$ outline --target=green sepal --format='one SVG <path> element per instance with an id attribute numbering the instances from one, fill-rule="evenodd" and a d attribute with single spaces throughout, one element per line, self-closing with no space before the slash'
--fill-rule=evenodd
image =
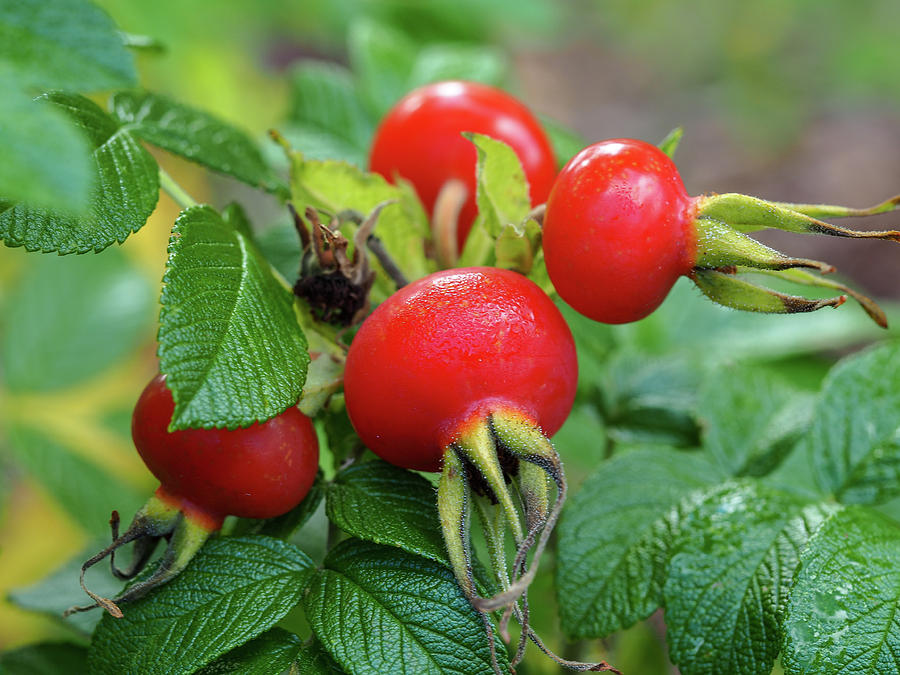
<path id="1" fill-rule="evenodd" d="M 763 269 L 781 270 L 798 267 L 815 269 L 823 273 L 828 273 L 834 270 L 833 266 L 813 260 L 789 257 L 752 239 L 725 222 L 708 217 L 702 216 L 694 221 L 697 245 L 695 266 L 701 268 L 717 268 L 737 265 Z"/>
<path id="2" fill-rule="evenodd" d="M 709 218 L 723 222 L 742 232 L 750 232 L 769 228 L 798 233 L 810 233 L 853 238 L 870 238 L 900 241 L 900 231 L 858 231 L 833 225 L 800 211 L 794 210 L 785 205 L 735 193 L 726 193 L 701 197 L 698 202 L 697 218 Z M 809 210 L 831 214 L 836 210 L 851 215 L 844 207 L 812 206 Z M 895 197 L 884 204 L 895 204 Z"/>
<path id="3" fill-rule="evenodd" d="M 779 270 L 781 271 L 752 269 L 747 271 L 759 274 L 763 274 L 794 283 L 809 286 L 836 290 L 851 297 L 858 302 L 863 309 L 876 324 L 883 328 L 888 328 L 887 318 L 883 309 L 869 297 L 841 283 L 814 275 L 805 270 L 797 269 Z"/>
<path id="4" fill-rule="evenodd" d="M 469 462 L 484 479 L 503 510 L 518 546 L 523 538 L 523 531 L 517 510 L 505 479 L 503 470 L 498 459 L 496 443 L 489 423 L 477 422 L 468 429 L 453 442 L 451 447 Z"/>
<path id="5" fill-rule="evenodd" d="M 878 204 L 859 209 L 835 205 L 790 203 L 782 202 L 773 202 L 777 207 L 791 210 L 813 218 L 823 219 L 828 218 L 855 217 L 862 217 L 884 213 L 892 211 L 900 206 L 900 195 L 896 195 Z"/>
<path id="6" fill-rule="evenodd" d="M 706 296 L 715 302 L 726 307 L 746 311 L 765 313 L 788 314 L 811 312 L 828 306 L 837 307 L 846 302 L 846 296 L 842 295 L 837 297 L 818 300 L 783 294 L 773 290 L 756 285 L 719 270 L 695 269 L 690 278 Z"/>
<path id="7" fill-rule="evenodd" d="M 438 512 L 449 559 L 456 578 L 466 596 L 470 601 L 476 596 L 472 571 L 470 541 L 470 512 L 469 503 L 471 496 L 465 466 L 462 460 L 454 449 L 449 448 L 444 451 L 441 477 L 439 483 L 437 502 Z"/>
<path id="8" fill-rule="evenodd" d="M 658 145 L 659 149 L 671 159 L 673 158 L 683 136 L 683 128 L 679 126 L 671 130 L 666 136 Z"/>
<path id="9" fill-rule="evenodd" d="M 110 521 L 114 542 L 82 564 L 80 579 L 81 587 L 95 602 L 91 605 L 70 607 L 63 616 L 101 607 L 118 619 L 125 615 L 118 605 L 138 598 L 175 577 L 183 570 L 213 532 L 221 527 L 221 518 L 182 504 L 179 498 L 168 495 L 160 487 L 135 515 L 126 532 L 118 536 L 118 513 L 114 511 Z M 137 575 L 146 565 L 157 543 L 162 538 L 168 539 L 167 547 L 157 567 L 149 577 L 132 585 L 112 600 L 101 596 L 89 590 L 84 581 L 86 570 L 109 556 L 114 575 L 122 579 L 128 579 Z M 132 564 L 125 573 L 115 567 L 114 555 L 116 550 L 131 542 L 136 544 Z"/>

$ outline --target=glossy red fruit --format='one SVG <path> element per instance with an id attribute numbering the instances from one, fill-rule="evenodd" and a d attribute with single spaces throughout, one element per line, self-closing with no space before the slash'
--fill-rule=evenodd
<path id="1" fill-rule="evenodd" d="M 548 273 L 559 295 L 577 311 L 597 321 L 616 324 L 642 319 L 660 305 L 679 276 L 691 273 L 696 256 L 696 240 L 693 223 L 698 201 L 688 195 L 675 165 L 667 155 L 654 146 L 638 140 L 615 138 L 586 147 L 569 161 L 557 178 L 547 203 L 543 229 L 543 247 Z"/>
<path id="2" fill-rule="evenodd" d="M 469 193 L 460 213 L 457 240 L 461 250 L 476 215 L 476 151 L 474 146 L 461 132 L 477 132 L 502 141 L 511 146 L 521 161 L 529 185 L 532 205 L 541 204 L 546 200 L 556 174 L 555 158 L 551 145 L 538 120 L 520 101 L 502 90 L 479 83 L 459 81 L 446 81 L 424 86 L 409 93 L 388 112 L 376 131 L 369 159 L 370 169 L 392 182 L 396 173 L 411 182 L 430 214 L 443 186 L 451 179 L 461 180 Z"/>
<path id="3" fill-rule="evenodd" d="M 345 391 L 348 414 L 363 443 L 385 460 L 410 469 L 438 471 L 443 452 L 467 426 L 483 420 L 493 410 L 515 411 L 537 424 L 548 437 L 557 431 L 571 411 L 577 380 L 577 363 L 573 337 L 557 307 L 537 285 L 518 273 L 495 268 L 464 268 L 435 273 L 404 287 L 375 309 L 362 325 L 351 344 L 346 364 Z"/>
<path id="4" fill-rule="evenodd" d="M 258 423 L 244 429 L 193 429 L 171 432 L 167 431 L 174 409 L 174 400 L 163 375 L 158 375 L 147 386 L 137 402 L 132 419 L 133 440 L 144 462 L 161 483 L 160 497 L 168 501 L 177 499 L 182 510 L 194 507 L 213 519 L 231 515 L 255 518 L 268 518 L 280 515 L 293 508 L 306 496 L 314 481 L 318 465 L 318 441 L 310 419 L 293 407 L 262 424 Z"/>

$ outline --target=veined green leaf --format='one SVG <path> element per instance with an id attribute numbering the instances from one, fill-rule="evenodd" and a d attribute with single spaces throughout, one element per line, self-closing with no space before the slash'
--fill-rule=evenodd
<path id="1" fill-rule="evenodd" d="M 302 644 L 299 636 L 278 628 L 272 628 L 258 637 L 223 655 L 198 671 L 196 675 L 271 675 L 287 671 L 299 653 Z"/>
<path id="2" fill-rule="evenodd" d="M 162 372 L 166 373 L 176 404 L 172 425 L 173 430 L 191 427 L 243 427 L 273 417 L 296 403 L 303 388 L 309 361 L 306 340 L 293 314 L 293 293 L 281 286 L 253 243 L 206 205 L 186 209 L 174 225 L 169 247 L 169 258 L 161 301 L 159 340 L 159 358 Z"/>
<path id="3" fill-rule="evenodd" d="M 887 343 L 844 360 L 834 367 L 825 380 L 809 432 L 805 435 L 803 446 L 811 458 L 817 481 L 822 489 L 833 494 L 841 501 L 847 503 L 877 503 L 900 494 L 900 343 Z"/>
<path id="4" fill-rule="evenodd" d="M 766 488 L 758 482 L 727 483 L 709 492 L 683 521 L 675 541 L 664 591 L 670 657 L 685 675 L 769 675 L 780 646 L 780 630 L 783 613 L 800 554 L 808 539 L 825 518 L 828 508 L 820 505 L 806 506 L 795 498 Z"/>
<path id="5" fill-rule="evenodd" d="M 324 568 L 313 578 L 303 602 L 307 616 L 319 641 L 343 668 L 357 675 L 390 673 L 419 675 L 456 673 L 491 672 L 491 660 L 482 620 L 463 595 L 451 571 L 445 566 L 396 548 L 350 539 L 336 546 L 326 558 Z M 505 655 L 501 653 L 497 657 L 503 662 Z M 341 612 L 330 611 L 340 606 Z"/>
<path id="6" fill-rule="evenodd" d="M 756 367 L 716 368 L 707 376 L 699 398 L 698 411 L 704 430 L 704 445 L 731 476 L 766 476 L 784 459 L 811 423 L 813 396 L 796 390 L 774 374 Z"/>
<path id="7" fill-rule="evenodd" d="M 99 91 L 135 84 L 137 77 L 133 57 L 126 48 L 116 26 L 105 12 L 88 0 L 16 0 L 0 4 L 0 62 L 9 63 L 30 86 L 45 90 L 58 88 L 73 91 Z"/>
<path id="8" fill-rule="evenodd" d="M 397 547 L 447 565 L 447 558 L 437 513 L 434 488 L 427 480 L 416 474 L 381 461 L 372 461 L 352 466 L 338 473 L 334 480 L 328 484 L 326 510 L 329 519 L 346 532 L 361 539 Z"/>
<path id="9" fill-rule="evenodd" d="M 689 510 L 689 496 L 716 481 L 721 475 L 703 455 L 666 448 L 646 448 L 624 452 L 603 463 L 583 484 L 580 490 L 565 507 L 558 529 L 557 591 L 562 628 L 572 638 L 602 637 L 647 617 L 662 603 L 662 589 L 673 539 L 681 521 Z"/>
<path id="10" fill-rule="evenodd" d="M 783 628 L 784 638 L 782 664 L 786 675 L 847 675 L 853 673 L 876 673 L 880 675 L 895 675 L 900 672 L 900 535 L 898 524 L 871 510 L 860 507 L 848 507 L 830 517 L 810 540 L 800 559 L 801 565 L 794 582 Z"/>
<path id="11" fill-rule="evenodd" d="M 9 247 L 23 246 L 30 251 L 55 252 L 61 254 L 99 252 L 114 243 L 122 243 L 129 235 L 142 227 L 156 206 L 159 194 L 158 164 L 134 135 L 124 129 L 90 100 L 78 95 L 55 92 L 42 97 L 43 103 L 63 112 L 88 138 L 93 149 L 94 176 L 89 201 L 89 213 L 81 218 L 0 200 L 0 238 Z"/>
<path id="12" fill-rule="evenodd" d="M 482 134 L 465 133 L 476 148 L 478 159 L 476 169 L 477 201 L 479 214 L 475 227 L 480 223 L 493 238 L 499 237 L 507 223 L 519 227 L 531 209 L 528 183 L 520 161 L 512 148 L 503 142 Z"/>
<path id="13" fill-rule="evenodd" d="M 299 601 L 313 568 L 313 562 L 296 547 L 279 540 L 258 536 L 214 539 L 206 544 L 182 573 L 150 595 L 123 606 L 124 618 L 118 619 L 106 614 L 97 627 L 89 654 L 90 672 L 98 674 L 132 672 L 163 675 L 192 673 L 220 656 L 258 636 L 278 622 Z"/>
<path id="14" fill-rule="evenodd" d="M 264 161 L 257 145 L 244 131 L 210 114 L 160 95 L 143 91 L 117 92 L 110 100 L 110 110 L 125 130 L 144 140 L 213 170 L 231 176 L 248 184 L 272 190 L 278 189 L 277 181 Z"/>
<path id="15" fill-rule="evenodd" d="M 289 109 L 288 114 L 289 125 L 284 131 L 285 137 L 309 159 L 334 159 L 348 161 L 363 169 L 367 162 L 367 153 L 374 127 L 374 120 L 363 104 L 350 71 L 336 64 L 312 61 L 305 61 L 292 71 Z"/>

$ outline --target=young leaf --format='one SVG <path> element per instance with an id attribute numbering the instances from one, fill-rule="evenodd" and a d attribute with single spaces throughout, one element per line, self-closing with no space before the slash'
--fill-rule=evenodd
<path id="1" fill-rule="evenodd" d="M 60 390 L 97 375 L 135 350 L 139 343 L 148 338 L 152 320 L 153 294 L 150 285 L 119 250 L 111 250 L 101 257 L 29 257 L 29 264 L 10 290 L 4 313 L 6 324 L 0 344 L 0 370 L 5 386 L 14 392 L 47 392 Z"/>
<path id="2" fill-rule="evenodd" d="M 0 62 L 11 64 L 28 85 L 40 89 L 66 89 L 72 91 L 98 91 L 134 85 L 137 78 L 133 57 L 125 47 L 115 25 L 105 12 L 88 0 L 17 0 L 0 4 Z"/>
<path id="3" fill-rule="evenodd" d="M 4 158 L 0 165 L 0 194 L 9 201 L 23 202 L 35 208 L 55 208 L 60 211 L 82 214 L 87 210 L 93 170 L 88 143 L 62 112 L 42 101 L 34 101 L 25 92 L 22 82 L 0 68 L 0 88 L 4 93 L 0 100 L 0 145 L 3 149 Z"/>
<path id="4" fill-rule="evenodd" d="M 728 483 L 711 491 L 683 521 L 675 542 L 664 591 L 670 657 L 685 675 L 766 675 L 771 672 L 780 644 L 780 627 L 784 608 L 801 551 L 810 535 L 824 519 L 828 510 L 822 505 L 805 506 L 794 498 L 763 487 L 759 482 Z"/>
<path id="5" fill-rule="evenodd" d="M 27 646 L 11 651 L 0 654 L 0 672 L 4 675 L 57 675 L 62 672 L 68 675 L 88 675 L 87 660 L 87 649 L 82 646 L 65 642 L 56 643 L 41 643 Z"/>
<path id="6" fill-rule="evenodd" d="M 424 276 L 432 270 L 423 250 L 422 240 L 429 236 L 428 218 L 413 191 L 387 183 L 380 175 L 363 172 L 345 162 L 305 160 L 300 153 L 292 153 L 291 185 L 295 205 L 314 206 L 334 215 L 349 209 L 365 216 L 381 203 L 393 200 L 397 202 L 386 206 L 379 215 L 374 234 L 379 238 L 407 278 L 414 279 Z M 385 295 L 396 289 L 379 273 L 376 283 Z M 373 266 L 377 267 L 377 262 L 372 258 Z"/>
<path id="7" fill-rule="evenodd" d="M 801 557 L 801 566 L 796 576 L 784 622 L 782 665 L 787 675 L 834 675 L 850 673 L 873 673 L 888 675 L 900 673 L 900 530 L 896 523 L 871 510 L 859 507 L 849 507 L 832 515 L 810 540 Z"/>
<path id="8" fill-rule="evenodd" d="M 783 460 L 811 423 L 813 400 L 811 396 L 798 391 L 770 372 L 756 368 L 717 368 L 706 379 L 699 398 L 698 413 L 704 428 L 704 445 L 730 476 L 766 476 Z"/>
<path id="9" fill-rule="evenodd" d="M 400 98 L 407 92 L 409 76 L 417 51 L 415 47 L 405 35 L 385 25 L 374 22 L 368 19 L 362 19 L 353 23 L 350 28 L 348 42 L 348 50 L 352 69 L 358 79 L 358 86 L 371 110 L 379 118 Z"/>
<path id="10" fill-rule="evenodd" d="M 334 159 L 348 161 L 363 169 L 367 163 L 368 148 L 374 128 L 374 121 L 362 103 L 351 73 L 345 68 L 336 64 L 304 60 L 291 74 L 291 86 L 288 116 L 288 128 L 283 131 L 289 141 L 311 159 Z"/>
<path id="11" fill-rule="evenodd" d="M 195 427 L 242 427 L 273 417 L 298 401 L 304 383 L 309 359 L 304 336 L 294 316 L 291 292 L 281 286 L 250 240 L 229 225 L 209 206 L 198 206 L 185 210 L 175 223 L 169 246 L 169 257 L 161 300 L 159 339 L 159 358 L 162 372 L 166 373 L 176 402 L 172 429 Z"/>
<path id="12" fill-rule="evenodd" d="M 298 636 L 279 628 L 272 628 L 256 638 L 225 654 L 198 671 L 196 675 L 269 675 L 287 671 L 299 653 L 302 643 Z"/>
<path id="13" fill-rule="evenodd" d="M 328 486 L 326 508 L 327 517 L 344 531 L 362 539 L 401 548 L 443 564 L 448 562 L 437 513 L 434 488 L 427 480 L 416 474 L 381 461 L 372 461 L 352 466 L 340 472 Z"/>
<path id="14" fill-rule="evenodd" d="M 810 429 L 804 438 L 804 447 L 810 454 L 817 481 L 822 488 L 845 503 L 874 503 L 883 501 L 900 494 L 900 344 L 888 343 L 846 359 L 835 366 L 826 378 Z"/>
<path id="15" fill-rule="evenodd" d="M 408 90 L 434 82 L 452 80 L 473 81 L 500 87 L 505 81 L 509 65 L 502 51 L 496 48 L 448 43 L 449 44 L 429 44 L 421 49 L 412 67 L 407 84 Z"/>
<path id="16" fill-rule="evenodd" d="M 422 675 L 426 674 L 491 672 L 491 660 L 482 620 L 463 595 L 451 571 L 445 566 L 392 547 L 351 539 L 341 543 L 330 552 L 321 571 L 315 576 L 304 599 L 306 614 L 319 641 L 343 668 L 357 675 L 390 673 Z"/>
<path id="17" fill-rule="evenodd" d="M 110 111 L 126 131 L 150 143 L 221 173 L 231 176 L 250 185 L 272 190 L 277 189 L 277 183 L 254 141 L 242 130 L 205 112 L 153 93 L 141 91 L 118 92 L 109 100 Z"/>
<path id="18" fill-rule="evenodd" d="M 210 540 L 182 573 L 152 594 L 123 606 L 124 618 L 118 619 L 106 614 L 100 622 L 94 635 L 89 654 L 91 673 L 114 674 L 137 671 L 150 674 L 191 673 L 225 653 L 253 639 L 274 625 L 299 601 L 313 568 L 312 560 L 295 547 L 282 541 L 264 537 L 228 538 Z"/>
<path id="19" fill-rule="evenodd" d="M 143 496 L 99 466 L 73 452 L 42 430 L 9 420 L 6 430 L 10 454 L 18 465 L 24 468 L 87 532 L 99 536 L 108 535 L 110 514 L 113 509 L 121 509 L 123 513 L 133 512 L 142 504 Z"/>
<path id="20" fill-rule="evenodd" d="M 647 448 L 626 452 L 603 463 L 584 483 L 581 489 L 566 506 L 558 528 L 557 591 L 563 630 L 571 638 L 601 637 L 646 618 L 661 604 L 663 586 L 672 540 L 687 507 L 679 507 L 679 502 L 718 479 L 719 473 L 702 455 L 664 448 Z"/>
<path id="21" fill-rule="evenodd" d="M 503 142 L 481 134 L 465 134 L 476 147 L 478 160 L 476 169 L 478 220 L 491 236 L 495 238 L 501 235 L 504 226 L 508 224 L 520 225 L 531 209 L 528 184 L 521 163 L 512 148 Z"/>
<path id="22" fill-rule="evenodd" d="M 89 99 L 73 94 L 55 92 L 42 97 L 43 105 L 50 105 L 66 114 L 88 137 L 96 172 L 90 196 L 90 211 L 85 217 L 75 217 L 0 200 L 0 238 L 9 247 L 23 246 L 29 251 L 54 252 L 61 254 L 99 252 L 114 243 L 120 243 L 143 226 L 155 207 L 159 196 L 158 164 L 134 135 L 121 127 Z"/>

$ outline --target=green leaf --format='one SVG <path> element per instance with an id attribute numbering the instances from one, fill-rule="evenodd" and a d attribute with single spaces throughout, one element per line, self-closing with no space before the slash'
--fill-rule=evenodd
<path id="1" fill-rule="evenodd" d="M 27 646 L 0 654 L 0 672 L 4 675 L 57 675 L 62 672 L 68 675 L 87 675 L 87 649 L 83 646 L 65 642 L 51 643 L 47 642 Z"/>
<path id="2" fill-rule="evenodd" d="M 382 461 L 372 461 L 352 466 L 338 473 L 333 481 L 328 485 L 326 507 L 328 518 L 345 532 L 364 540 L 397 547 L 447 565 L 447 559 L 436 506 L 435 488 L 425 478 Z"/>
<path id="3" fill-rule="evenodd" d="M 805 506 L 794 498 L 764 487 L 758 482 L 726 483 L 711 491 L 682 522 L 675 543 L 664 590 L 670 659 L 687 675 L 735 674 L 740 675 L 769 675 L 780 645 L 780 625 L 799 555 L 811 533 L 821 524 L 827 513 L 827 506 Z"/>
<path id="4" fill-rule="evenodd" d="M 348 52 L 352 69 L 357 77 L 358 87 L 372 112 L 379 117 L 408 91 L 409 78 L 417 52 L 414 44 L 402 33 L 386 26 L 367 19 L 363 19 L 354 22 L 350 27 L 348 41 Z"/>
<path id="5" fill-rule="evenodd" d="M 293 284 L 298 277 L 302 252 L 299 237 L 292 223 L 283 221 L 268 226 L 256 235 L 256 242 L 260 251 L 270 263 L 288 283 Z"/>
<path id="6" fill-rule="evenodd" d="M 7 419 L 6 435 L 11 455 L 18 465 L 22 467 L 87 531 L 98 536 L 108 535 L 110 514 L 113 509 L 118 509 L 125 513 L 133 512 L 141 505 L 143 498 L 138 492 L 100 467 L 67 448 L 44 431 Z"/>
<path id="7" fill-rule="evenodd" d="M 312 159 L 335 159 L 349 161 L 362 169 L 367 163 L 368 148 L 374 128 L 374 121 L 363 104 L 350 71 L 336 64 L 312 61 L 305 61 L 292 71 L 288 117 L 289 125 L 283 132 L 286 138 L 306 156 Z"/>
<path id="8" fill-rule="evenodd" d="M 330 552 L 321 571 L 314 577 L 304 601 L 307 616 L 318 639 L 341 666 L 356 675 L 386 673 L 409 674 L 491 672 L 491 660 L 481 618 L 464 597 L 451 571 L 445 566 L 398 549 L 352 539 L 341 543 Z"/>
<path id="9" fill-rule="evenodd" d="M 673 354 L 656 358 L 625 348 L 609 356 L 603 366 L 601 377 L 597 380 L 599 403 L 611 437 L 618 442 L 631 443 L 651 442 L 690 446 L 698 446 L 698 427 L 695 420 L 696 392 L 703 373 L 703 364 L 695 359 Z"/>
<path id="10" fill-rule="evenodd" d="M 148 142 L 216 171 L 233 177 L 250 185 L 273 190 L 277 189 L 276 181 L 254 141 L 242 130 L 201 110 L 182 104 L 160 95 L 143 91 L 117 92 L 110 100 L 110 110 L 122 125 L 123 129 Z"/>
<path id="11" fill-rule="evenodd" d="M 506 79 L 509 65 L 502 50 L 486 46 L 478 46 L 455 44 L 428 44 L 420 50 L 411 70 L 407 84 L 409 90 L 429 83 L 450 80 L 458 80 L 473 81 L 500 87 Z"/>
<path id="12" fill-rule="evenodd" d="M 182 573 L 153 593 L 123 607 L 124 618 L 116 619 L 107 614 L 103 617 L 94 635 L 89 654 L 91 673 L 139 672 L 149 674 L 191 673 L 225 653 L 258 636 L 278 622 L 300 599 L 313 568 L 313 562 L 297 548 L 282 541 L 265 537 L 215 538 L 207 543 Z"/>
<path id="13" fill-rule="evenodd" d="M 730 476 L 765 476 L 779 465 L 811 424 L 813 397 L 796 390 L 785 381 L 766 370 L 756 367 L 746 366 L 716 369 L 706 378 L 698 401 L 698 413 L 704 428 L 704 445 Z"/>
<path id="14" fill-rule="evenodd" d="M 693 493 L 717 480 L 720 476 L 713 465 L 701 455 L 671 449 L 647 448 L 625 452 L 601 464 L 566 506 L 558 528 L 557 590 L 562 628 L 570 638 L 602 637 L 648 616 L 661 604 L 663 583 L 673 537 L 688 507 L 678 504 Z"/>
<path id="15" fill-rule="evenodd" d="M 98 91 L 133 85 L 137 78 L 133 57 L 125 47 L 115 25 L 105 12 L 88 0 L 17 0 L 0 4 L 0 62 L 10 63 L 29 86 L 45 90 L 58 88 L 73 91 Z"/>
<path id="16" fill-rule="evenodd" d="M 337 665 L 331 657 L 324 649 L 319 641 L 313 638 L 312 642 L 302 647 L 296 661 L 297 671 L 297 675 L 343 675 L 344 671 Z"/>
<path id="17" fill-rule="evenodd" d="M 159 340 L 159 358 L 162 372 L 166 373 L 176 404 L 171 427 L 176 430 L 191 427 L 243 427 L 273 417 L 296 403 L 304 385 L 309 358 L 305 338 L 293 314 L 293 294 L 281 286 L 251 241 L 228 224 L 209 206 L 196 206 L 183 211 L 173 227 L 161 301 Z"/>
<path id="18" fill-rule="evenodd" d="M 809 541 L 801 556 L 801 565 L 794 582 L 784 622 L 782 664 L 786 675 L 833 675 L 853 673 L 875 673 L 887 675 L 900 673 L 900 529 L 896 523 L 871 510 L 860 507 L 849 507 L 832 515 Z"/>
<path id="19" fill-rule="evenodd" d="M 0 145 L 3 149 L 4 159 L 0 164 L 0 194 L 11 201 L 24 202 L 33 207 L 49 208 L 81 214 L 86 211 L 93 172 L 88 143 L 60 111 L 42 101 L 34 101 L 25 93 L 21 82 L 0 66 L 0 88 L 4 93 L 0 100 Z"/>
<path id="20" fill-rule="evenodd" d="M 386 206 L 379 215 L 375 233 L 408 279 L 420 278 L 433 270 L 425 255 L 422 240 L 430 236 L 428 221 L 421 204 L 413 191 L 402 186 L 391 185 L 380 175 L 364 172 L 344 162 L 305 160 L 300 153 L 291 153 L 292 173 L 291 178 L 293 201 L 302 212 L 301 206 L 313 206 L 334 215 L 349 209 L 365 216 L 381 203 L 392 200 L 398 202 Z M 382 272 L 375 281 L 385 298 L 396 289 Z M 373 267 L 380 269 L 373 257 Z"/>
<path id="21" fill-rule="evenodd" d="M 804 438 L 804 447 L 810 455 L 817 481 L 822 488 L 846 503 L 874 503 L 883 501 L 900 494 L 900 343 L 889 343 L 842 360 L 826 377 L 810 430 Z"/>
<path id="22" fill-rule="evenodd" d="M 287 671 L 300 651 L 302 642 L 298 636 L 278 628 L 272 628 L 256 638 L 225 654 L 198 671 L 198 675 L 225 675 L 229 674 L 250 675 L 270 675 Z"/>
<path id="23" fill-rule="evenodd" d="M 61 254 L 99 252 L 114 243 L 120 243 L 143 226 L 156 206 L 159 194 L 158 164 L 136 137 L 124 129 L 90 100 L 78 95 L 55 92 L 42 97 L 52 107 L 65 113 L 88 138 L 93 149 L 94 176 L 88 216 L 75 217 L 0 200 L 0 238 L 9 247 L 24 246 L 28 251 L 57 252 Z"/>
<path id="24" fill-rule="evenodd" d="M 28 265 L 11 290 L 4 311 L 5 327 L 0 346 L 0 372 L 7 388 L 17 392 L 46 392 L 64 389 L 100 373 L 133 352 L 142 341 L 148 338 L 152 318 L 153 294 L 149 283 L 119 250 L 111 250 L 99 258 L 69 257 L 37 257 L 28 259 Z"/>
<path id="25" fill-rule="evenodd" d="M 108 538 L 98 539 L 95 548 L 83 551 L 56 569 L 53 573 L 30 586 L 14 589 L 9 593 L 9 599 L 12 604 L 23 609 L 48 615 L 85 636 L 90 635 L 102 617 L 102 612 L 85 612 L 73 614 L 63 619 L 63 612 L 70 607 L 85 604 L 89 599 L 79 585 L 79 577 L 82 564 L 108 542 Z M 122 588 L 122 582 L 114 577 L 108 565 L 96 565 L 87 576 L 87 583 L 93 591 L 105 597 L 113 597 Z M 104 534 L 108 537 L 108 521 L 109 513 L 107 513 L 107 530 Z"/>
<path id="26" fill-rule="evenodd" d="M 476 180 L 477 189 L 478 221 L 493 238 L 500 236 L 506 224 L 520 225 L 531 210 L 528 184 L 521 163 L 512 148 L 503 142 L 482 134 L 467 133 L 463 134 L 476 146 L 477 155 Z"/>

